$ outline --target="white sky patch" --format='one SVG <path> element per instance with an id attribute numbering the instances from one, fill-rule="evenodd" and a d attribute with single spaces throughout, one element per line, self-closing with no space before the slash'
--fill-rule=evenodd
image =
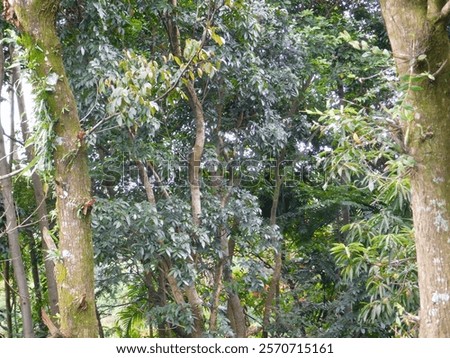
<path id="1" fill-rule="evenodd" d="M 5 149 L 9 152 L 10 144 L 10 140 L 8 136 L 12 137 L 11 114 L 11 110 L 12 110 L 10 93 L 8 90 L 8 86 L 3 86 L 3 90 L 0 97 L 4 100 L 0 101 L 1 125 L 7 136 L 5 136 Z M 22 85 L 24 94 L 25 104 L 30 130 L 31 130 L 35 122 L 34 115 L 32 88 L 26 78 L 22 78 Z M 17 99 L 14 95 L 14 121 L 13 128 L 15 133 L 20 132 L 20 123 L 19 112 L 17 104 Z M 24 153 L 23 148 L 19 148 L 16 156 L 21 157 Z M 22 140 L 21 134 L 16 137 L 20 140 Z"/>

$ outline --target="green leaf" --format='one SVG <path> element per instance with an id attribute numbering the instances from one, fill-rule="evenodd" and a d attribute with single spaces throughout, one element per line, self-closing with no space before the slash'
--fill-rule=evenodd
<path id="1" fill-rule="evenodd" d="M 422 88 L 424 87 L 413 85 L 408 88 L 412 91 L 421 91 L 424 89 Z"/>
<path id="2" fill-rule="evenodd" d="M 173 58 L 178 65 L 179 66 L 181 67 L 182 63 L 181 59 L 178 57 L 174 55 Z"/>

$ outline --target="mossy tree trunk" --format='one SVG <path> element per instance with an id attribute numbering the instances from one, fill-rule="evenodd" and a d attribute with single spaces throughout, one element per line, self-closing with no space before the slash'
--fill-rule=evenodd
<path id="1" fill-rule="evenodd" d="M 450 71 L 449 40 L 447 30 L 450 12 L 450 1 L 440 0 L 380 0 L 381 6 L 399 75 L 422 89 L 409 87 L 406 101 L 413 109 L 409 115 L 409 119 L 404 121 L 404 139 L 416 164 L 411 180 L 412 190 L 412 204 L 419 276 L 420 302 L 420 337 L 450 337 L 450 164 Z M 419 79 L 425 72 L 429 75 Z"/>
<path id="2" fill-rule="evenodd" d="M 60 0 L 4 0 L 4 17 L 14 24 L 21 32 L 30 54 L 30 60 L 34 63 L 36 75 L 41 78 L 48 78 L 47 83 L 55 86 L 46 90 L 46 103 L 48 112 L 54 122 L 54 127 L 56 140 L 53 156 L 55 168 L 55 176 L 59 233 L 59 259 L 56 265 L 56 278 L 58 287 L 60 318 L 60 332 L 67 337 L 97 337 L 98 333 L 94 296 L 94 265 L 90 213 L 93 203 L 91 196 L 86 147 L 83 141 L 84 133 L 81 128 L 75 100 L 66 75 L 62 59 L 61 48 L 55 25 L 56 15 Z"/>

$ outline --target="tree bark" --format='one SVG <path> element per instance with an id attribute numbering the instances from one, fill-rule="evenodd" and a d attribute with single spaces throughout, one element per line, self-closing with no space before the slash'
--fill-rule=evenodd
<path id="1" fill-rule="evenodd" d="M 97 321 L 98 327 L 98 332 L 99 338 L 105 338 L 104 330 L 102 325 L 100 312 L 99 311 L 97 305 L 95 305 L 95 309 Z"/>
<path id="2" fill-rule="evenodd" d="M 235 247 L 235 241 L 231 238 L 228 243 L 228 261 L 224 268 L 224 282 L 226 283 L 227 287 L 228 302 L 227 303 L 227 315 L 230 321 L 231 326 L 237 338 L 243 338 L 247 337 L 247 324 L 244 309 L 242 305 L 238 294 L 233 286 L 233 281 L 234 281 L 231 268 L 231 264 L 233 260 L 234 253 Z"/>
<path id="3" fill-rule="evenodd" d="M 424 76 L 413 84 L 421 87 L 420 92 L 409 88 L 406 95 L 406 101 L 413 109 L 403 124 L 404 141 L 416 163 L 411 179 L 413 215 L 418 267 L 420 298 L 420 337 L 450 337 L 450 167 L 447 162 L 450 157 L 450 70 L 449 41 L 447 31 L 450 3 L 442 0 L 380 0 L 381 6 L 399 75 L 405 77 L 407 81 L 424 73 L 428 73 L 432 76 Z"/>
<path id="4" fill-rule="evenodd" d="M 154 193 L 153 186 L 150 181 L 149 179 L 147 170 L 145 166 L 142 162 L 142 161 L 138 159 L 135 161 L 138 168 L 139 174 L 145 190 L 147 199 L 152 205 L 156 205 L 156 201 Z"/>
<path id="5" fill-rule="evenodd" d="M 30 267 L 33 281 L 34 301 L 34 308 L 37 312 L 41 311 L 43 305 L 42 286 L 40 281 L 39 268 L 39 264 L 38 255 L 36 247 L 36 243 L 33 236 L 33 232 L 28 232 L 28 245 L 30 257 Z M 39 322 L 39 324 L 42 328 L 42 322 Z"/>
<path id="6" fill-rule="evenodd" d="M 55 23 L 59 0 L 4 0 L 4 17 L 18 28 L 26 40 L 27 48 L 35 64 L 35 74 L 40 78 L 51 82 L 52 88 L 46 89 L 44 97 L 48 112 L 54 123 L 56 141 L 53 156 L 55 167 L 55 176 L 59 233 L 59 259 L 56 265 L 56 279 L 58 288 L 61 323 L 60 330 L 65 337 L 98 337 L 97 321 L 95 311 L 93 250 L 90 213 L 94 201 L 91 196 L 86 147 L 84 140 L 84 133 L 81 128 L 75 100 L 66 75 L 62 59 L 61 45 L 56 33 Z"/>
<path id="7" fill-rule="evenodd" d="M 13 335 L 12 312 L 11 297 L 11 289 L 10 284 L 11 286 L 10 273 L 10 264 L 8 260 L 6 260 L 4 264 L 4 274 L 5 300 L 6 321 L 7 329 L 7 337 L 12 339 Z"/>

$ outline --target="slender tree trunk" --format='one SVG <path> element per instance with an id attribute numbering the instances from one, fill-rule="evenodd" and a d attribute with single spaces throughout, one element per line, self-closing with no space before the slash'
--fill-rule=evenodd
<path id="1" fill-rule="evenodd" d="M 144 272 L 145 281 L 149 294 L 149 303 L 153 305 L 156 301 L 152 298 L 156 296 L 160 298 L 157 303 L 162 308 L 166 303 L 166 296 L 165 292 L 166 280 L 174 299 L 177 304 L 182 305 L 186 303 L 183 293 L 174 277 L 170 273 L 171 262 L 170 257 L 162 257 L 159 265 L 158 282 L 159 285 L 157 294 L 155 294 L 150 277 L 152 276 L 152 272 Z M 138 168 L 139 174 L 146 193 L 146 196 L 149 203 L 156 206 L 156 198 L 153 186 L 149 179 L 146 165 L 141 160 L 137 159 L 135 161 Z M 168 329 L 163 325 L 159 325 L 158 330 L 161 339 L 167 335 Z M 151 169 L 154 176 L 159 181 L 159 176 L 151 165 L 148 162 L 147 164 Z M 169 198 L 169 193 L 162 187 L 163 196 L 167 199 Z"/>
<path id="2" fill-rule="evenodd" d="M 209 325 L 212 332 L 217 331 L 217 324 L 220 301 L 220 296 L 224 287 L 227 294 L 227 314 L 232 329 L 236 338 L 246 338 L 248 334 L 247 329 L 247 321 L 245 316 L 245 312 L 235 288 L 236 287 L 231 268 L 234 254 L 235 242 L 224 227 L 220 226 L 218 229 L 218 245 L 220 248 L 220 257 L 218 258 L 214 275 L 213 293 L 210 302 L 210 314 Z M 215 189 L 215 193 L 220 199 L 221 208 L 224 209 L 228 202 L 235 184 L 233 179 L 229 182 L 229 186 L 225 191 L 223 186 L 224 182 L 224 178 L 223 174 L 214 170 L 211 174 L 211 185 Z M 224 141 L 221 134 L 223 109 L 223 91 L 219 90 L 219 103 L 216 108 L 217 124 L 214 130 L 216 137 L 216 149 L 217 157 L 227 162 L 231 159 L 224 153 Z M 240 125 L 243 119 L 239 118 L 236 124 L 237 129 Z"/>
<path id="3" fill-rule="evenodd" d="M 195 140 L 189 160 L 189 179 L 191 195 L 191 202 L 193 221 L 196 226 L 200 226 L 200 219 L 202 210 L 201 199 L 200 180 L 201 182 L 200 173 L 200 166 L 204 148 L 205 140 L 205 122 L 204 118 L 203 107 L 199 99 L 194 86 L 192 82 L 188 81 L 185 85 L 190 102 L 190 105 L 195 117 Z"/>
<path id="4" fill-rule="evenodd" d="M 430 74 L 414 82 L 414 86 L 422 86 L 419 92 L 410 87 L 406 95 L 406 101 L 412 108 L 405 119 L 403 131 L 405 143 L 416 163 L 411 179 L 412 193 L 412 203 L 419 278 L 420 302 L 420 337 L 450 337 L 450 173 L 449 159 L 450 155 L 450 49 L 447 28 L 450 12 L 450 1 L 438 0 L 380 0 L 381 6 L 399 75 L 407 81 L 424 73 Z"/>
<path id="5" fill-rule="evenodd" d="M 235 243 L 233 239 L 229 237 L 227 230 L 223 227 L 219 227 L 218 232 L 218 239 L 221 255 L 217 262 L 214 277 L 214 284 L 213 293 L 211 299 L 211 308 L 209 324 L 212 332 L 217 330 L 218 311 L 220 302 L 220 296 L 223 288 L 225 285 L 228 298 L 227 307 L 227 313 L 234 333 L 236 338 L 247 338 L 247 322 L 245 317 L 245 313 L 238 294 L 235 289 L 234 280 L 231 269 L 234 252 Z M 213 173 L 216 178 L 216 188 L 218 196 L 220 191 L 220 184 L 223 179 L 223 177 L 217 173 Z M 229 190 L 227 194 L 222 195 L 220 207 L 225 208 L 231 193 Z"/>
<path id="6" fill-rule="evenodd" d="M 139 174 L 145 190 L 147 199 L 151 204 L 156 205 L 156 201 L 154 193 L 153 186 L 150 181 L 149 179 L 147 170 L 144 164 L 140 160 L 136 160 L 136 164 L 138 168 Z"/>
<path id="7" fill-rule="evenodd" d="M 18 28 L 27 39 L 28 49 L 35 63 L 35 74 L 40 78 L 46 78 L 53 87 L 46 90 L 45 99 L 48 112 L 54 123 L 56 141 L 53 156 L 55 167 L 55 176 L 59 233 L 59 247 L 60 259 L 56 265 L 56 279 L 58 288 L 61 323 L 60 332 L 67 337 L 98 337 L 97 321 L 95 311 L 93 250 L 90 213 L 94 201 L 91 196 L 86 147 L 84 140 L 84 133 L 81 128 L 75 100 L 69 84 L 62 60 L 61 45 L 57 36 L 55 22 L 60 0 L 24 0 L 20 1 L 4 0 L 4 17 Z"/>
<path id="8" fill-rule="evenodd" d="M 99 338 L 105 338 L 104 330 L 102 325 L 100 312 L 99 311 L 97 306 L 95 303 L 95 311 L 97 320 L 98 328 L 98 332 Z"/>
<path id="9" fill-rule="evenodd" d="M 201 202 L 200 175 L 200 168 L 201 158 L 203 154 L 205 139 L 205 124 L 203 111 L 203 107 L 196 93 L 193 83 L 189 81 L 186 83 L 186 87 L 191 107 L 193 111 L 195 119 L 195 129 L 196 127 L 195 142 L 189 160 L 189 180 L 191 196 L 191 205 L 193 222 L 194 226 L 200 226 L 202 209 Z M 186 293 L 194 315 L 194 328 L 193 337 L 201 337 L 204 329 L 203 312 L 202 302 L 195 287 L 195 283 L 191 283 L 186 289 Z"/>
<path id="10" fill-rule="evenodd" d="M 166 282 L 166 276 L 163 271 L 162 266 L 160 263 L 158 273 L 157 271 L 158 287 L 157 294 L 159 298 L 159 303 L 160 307 L 163 307 L 167 305 Z M 168 323 L 164 322 L 165 323 L 160 323 L 158 326 L 158 333 L 160 338 L 170 338 L 170 327 Z"/>
<path id="11" fill-rule="evenodd" d="M 35 312 L 41 312 L 42 307 L 43 307 L 42 286 L 40 282 L 39 267 L 39 262 L 37 250 L 35 241 L 32 233 L 29 233 L 28 242 L 29 242 L 28 246 L 30 251 L 29 250 L 30 258 L 30 265 L 33 281 L 33 289 L 35 298 L 34 305 Z M 39 325 L 42 326 L 42 322 L 39 322 Z"/>
<path id="12" fill-rule="evenodd" d="M 13 335 L 12 312 L 11 297 L 11 289 L 10 284 L 11 286 L 10 273 L 10 264 L 9 260 L 6 260 L 4 266 L 4 273 L 5 297 L 5 305 L 6 317 L 7 333 L 7 337 L 12 339 Z"/>
<path id="13" fill-rule="evenodd" d="M 205 123 L 202 103 L 198 97 L 193 81 L 188 80 L 185 85 L 191 109 L 193 112 L 195 120 L 195 138 L 194 145 L 190 154 L 188 166 L 189 168 L 189 182 L 191 197 L 191 206 L 193 222 L 194 226 L 200 226 L 200 221 L 202 209 L 201 204 L 200 175 L 200 164 L 203 153 L 205 140 Z M 191 307 L 194 318 L 193 337 L 202 337 L 204 329 L 203 308 L 203 303 L 193 282 L 186 286 L 185 291 L 189 303 Z M 182 58 L 180 35 L 179 29 L 174 18 L 173 13 L 168 15 L 167 24 L 168 34 L 172 52 L 177 57 Z M 177 7 L 177 0 L 167 0 L 174 11 Z"/>
<path id="14" fill-rule="evenodd" d="M 18 288 L 20 307 L 22 315 L 23 333 L 24 337 L 34 337 L 30 297 L 27 282 L 27 277 L 22 257 L 19 239 L 19 233 L 17 223 L 16 211 L 13 196 L 13 190 L 12 181 L 9 175 L 11 171 L 7 160 L 8 156 L 6 152 L 3 132 L 3 128 L 0 124 L 0 175 L 3 179 L 0 182 L 6 219 L 6 232 L 8 237 L 9 247 L 9 252 L 13 267 L 14 275 Z M 3 86 L 4 74 L 4 62 L 3 49 L 0 49 L 0 94 Z"/>
<path id="15" fill-rule="evenodd" d="M 264 307 L 263 324 L 263 337 L 268 337 L 268 328 L 274 305 L 276 295 L 281 277 L 282 263 L 282 246 L 280 243 L 275 254 L 275 263 L 272 277 L 267 294 Z M 279 155 L 276 163 L 275 174 L 275 183 L 272 201 L 270 220 L 270 225 L 275 226 L 277 222 L 277 214 L 280 195 L 283 179 L 280 173 L 280 165 L 284 159 L 285 151 L 284 149 Z"/>
<path id="16" fill-rule="evenodd" d="M 232 275 L 231 264 L 233 260 L 234 253 L 235 247 L 235 243 L 234 239 L 230 239 L 228 245 L 228 261 L 224 268 L 224 281 L 227 286 L 227 293 L 228 297 L 227 308 L 227 315 L 230 321 L 231 326 L 237 338 L 243 338 L 247 337 L 247 325 L 244 308 L 243 308 L 238 294 L 232 284 L 234 280 Z"/>
<path id="17" fill-rule="evenodd" d="M 34 171 L 31 177 L 35 199 L 37 207 L 37 212 L 42 240 L 42 246 L 44 253 L 51 249 L 55 249 L 56 247 L 49 233 L 50 231 L 48 219 L 48 213 L 43 186 L 39 175 Z M 15 66 L 12 70 L 12 80 L 16 95 L 23 141 L 26 142 L 30 136 L 30 132 L 28 124 L 28 120 L 19 67 Z M 47 289 L 50 308 L 50 312 L 54 316 L 59 313 L 58 304 L 58 296 L 54 268 L 54 262 L 50 260 L 44 259 L 44 263 L 47 283 Z M 28 162 L 32 162 L 34 158 L 34 154 L 31 146 L 27 146 L 25 150 Z M 14 60 L 15 56 L 13 46 L 10 46 L 10 55 Z"/>
<path id="18" fill-rule="evenodd" d="M 10 171 L 14 170 L 13 169 L 13 165 L 15 157 L 15 151 L 16 147 L 15 138 L 15 110 L 14 91 L 12 87 L 8 88 L 8 89 L 10 100 L 10 130 L 11 136 L 9 144 L 9 153 L 10 153 L 8 162 L 9 162 Z"/>
<path id="19" fill-rule="evenodd" d="M 24 337 L 33 337 L 34 335 L 29 292 L 27 282 L 27 277 L 23 261 L 21 252 L 15 207 L 12 194 L 13 190 L 11 178 L 5 177 L 1 182 L 3 201 L 6 217 L 6 231 L 8 238 L 10 255 L 13 266 L 14 275 L 18 288 L 23 325 L 23 333 Z M 7 162 L 3 136 L 3 129 L 0 125 L 0 159 L 0 176 L 6 176 L 10 173 L 9 166 Z"/>
<path id="20" fill-rule="evenodd" d="M 224 258 L 223 255 L 223 237 L 226 236 L 226 232 L 221 227 L 219 230 L 219 237 L 222 255 L 222 256 L 217 262 L 214 274 L 214 278 L 213 291 L 210 302 L 210 306 L 209 331 L 214 334 L 217 330 L 218 312 L 219 312 L 220 298 L 223 286 L 223 273 L 225 264 L 228 257 L 228 253 Z M 227 246 L 226 251 L 228 251 L 228 242 L 226 246 Z"/>

